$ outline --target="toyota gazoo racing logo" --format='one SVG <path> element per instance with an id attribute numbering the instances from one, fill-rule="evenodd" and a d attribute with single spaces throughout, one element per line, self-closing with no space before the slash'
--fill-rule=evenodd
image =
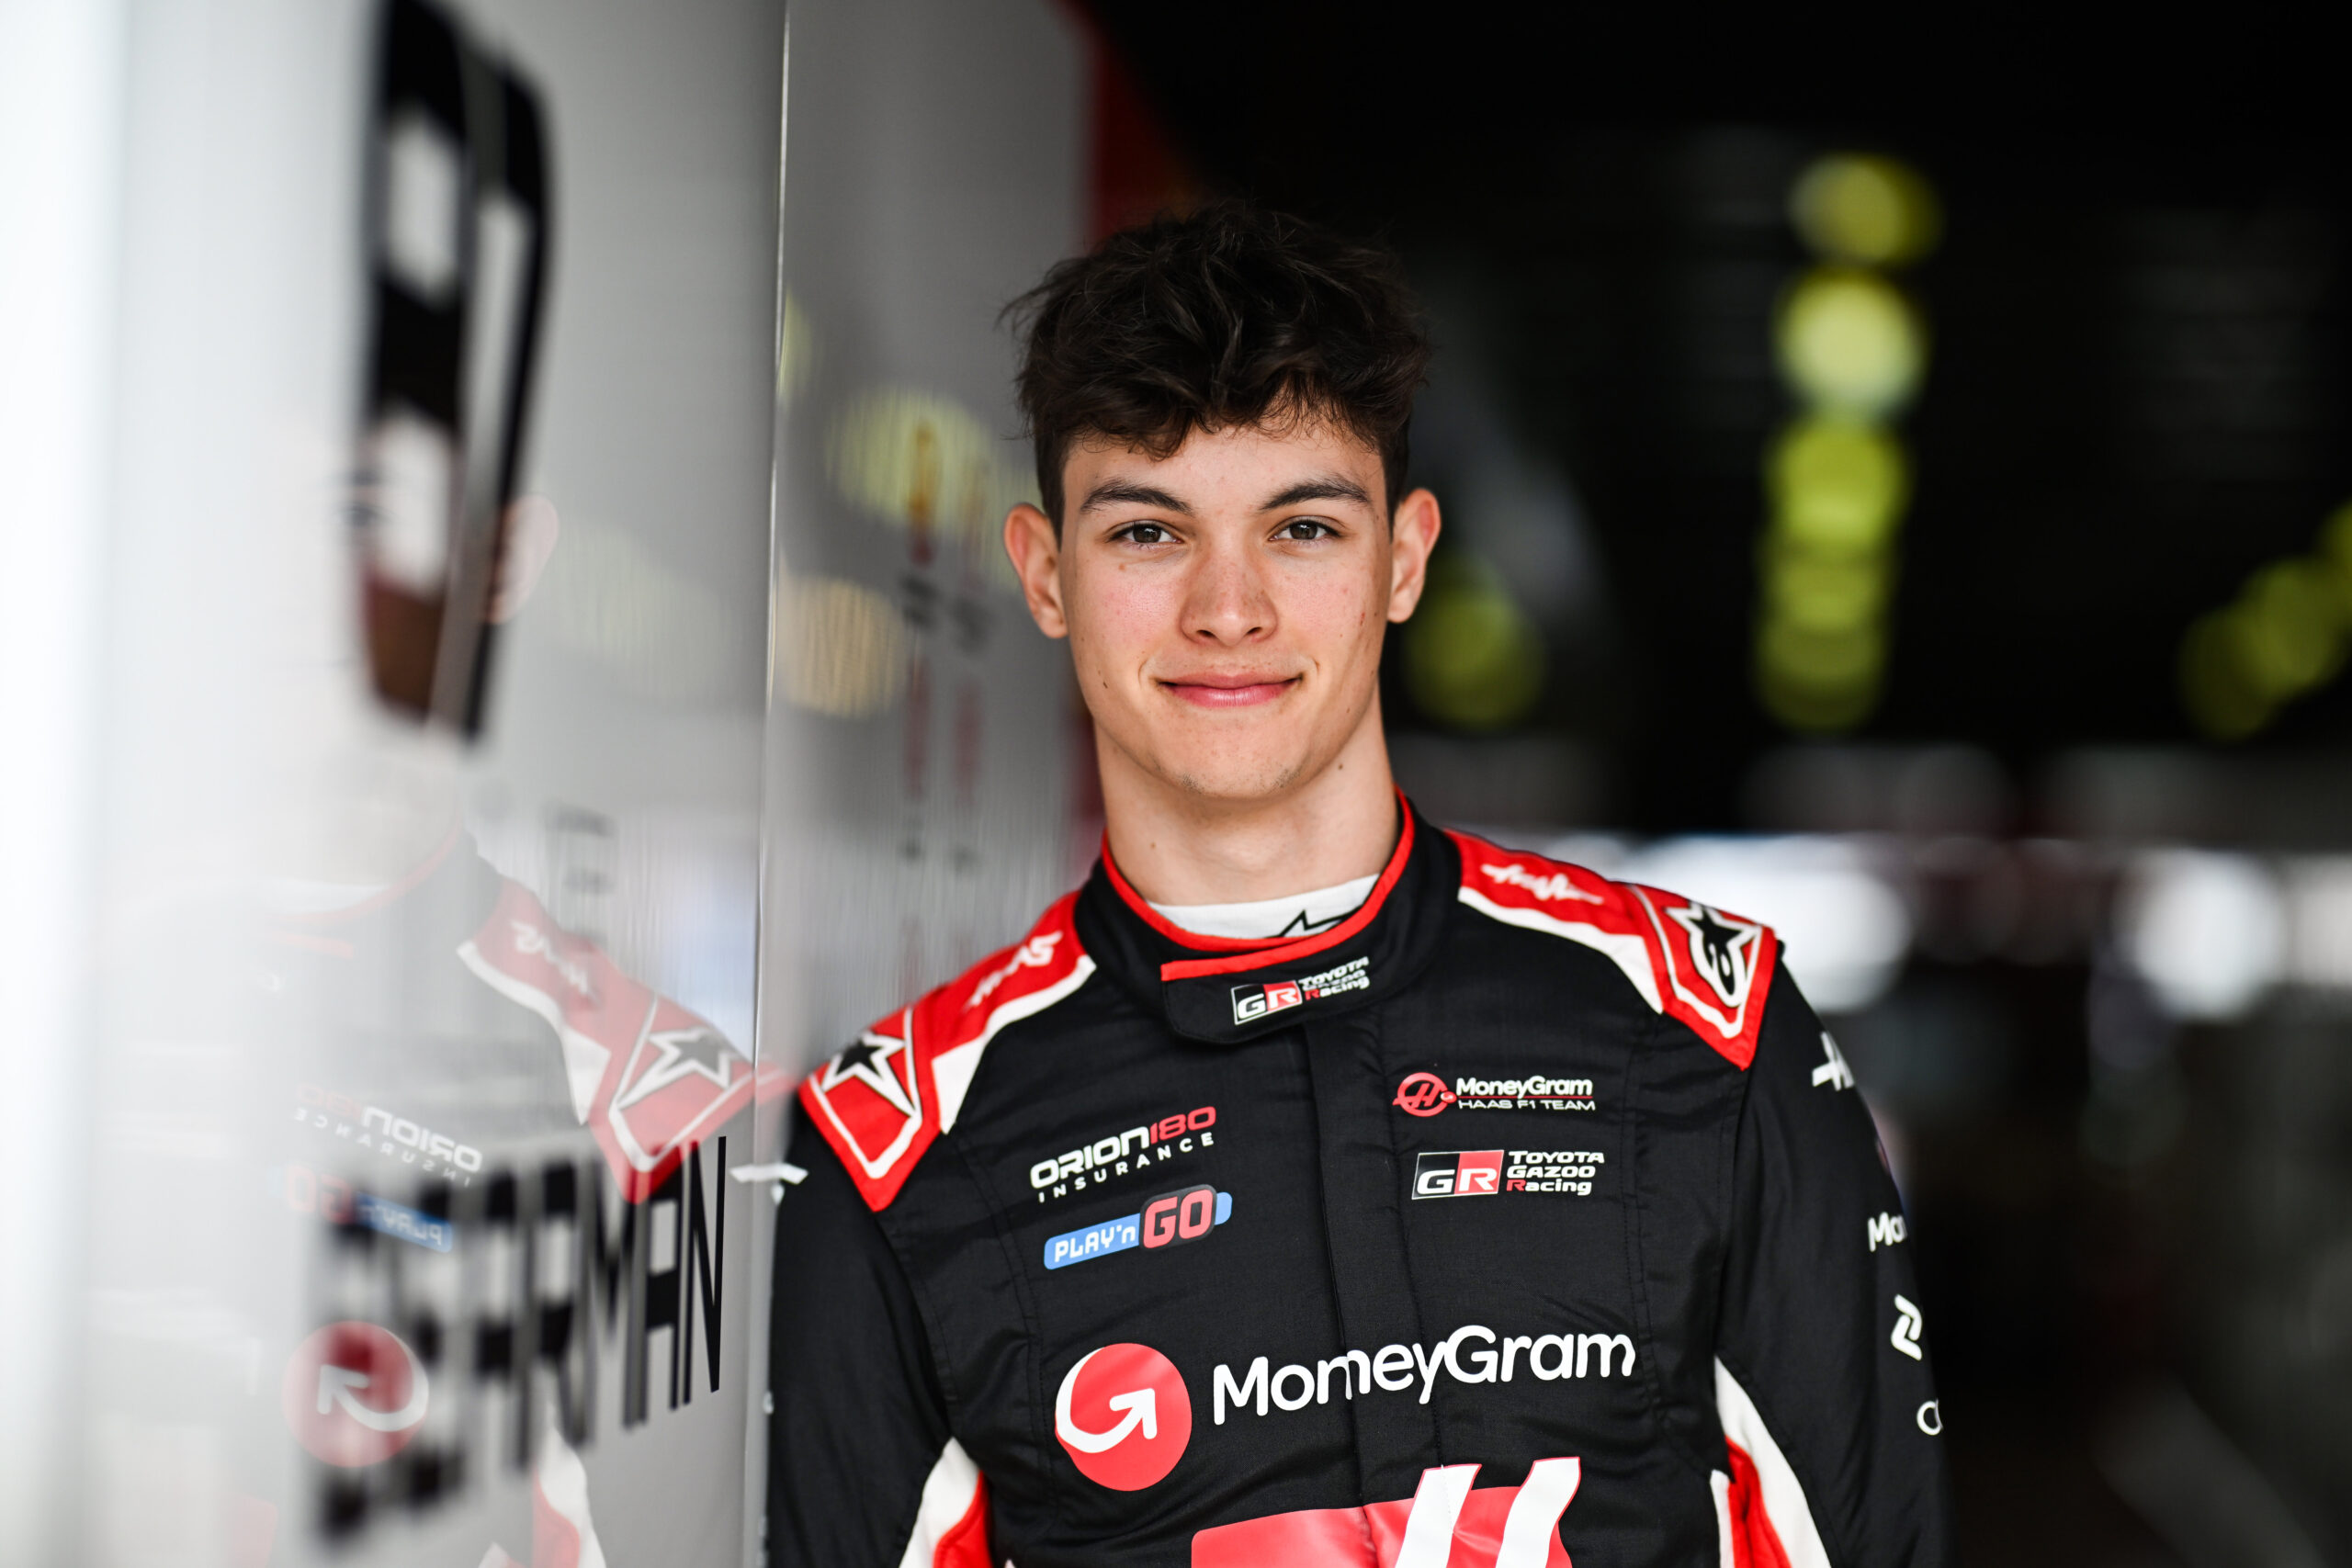
<path id="1" fill-rule="evenodd" d="M 422 1361 L 402 1339 L 374 1324 L 349 1319 L 319 1328 L 299 1345 L 288 1363 L 281 1383 L 282 1410 L 294 1436 L 315 1459 L 338 1467 L 359 1468 L 378 1463 L 404 1449 L 423 1427 L 429 1401 L 429 1383 Z"/>
<path id="2" fill-rule="evenodd" d="M 1418 1154 L 1412 1192 L 1414 1200 L 1523 1193 L 1588 1196 L 1606 1156 L 1599 1151 L 1492 1150 L 1472 1151 L 1430 1151 Z"/>
<path id="3" fill-rule="evenodd" d="M 1412 1115 L 1429 1118 L 1456 1104 L 1464 1111 L 1506 1110 L 1564 1111 L 1591 1111 L 1598 1109 L 1593 1079 L 1537 1075 L 1498 1079 L 1458 1075 L 1450 1085 L 1434 1072 L 1420 1071 L 1408 1075 L 1399 1084 L 1391 1105 Z"/>
<path id="4" fill-rule="evenodd" d="M 1049 1270 L 1117 1252 L 1137 1248 L 1156 1250 L 1204 1238 L 1231 1217 L 1232 1195 L 1204 1184 L 1159 1195 L 1148 1201 L 1140 1212 L 1050 1237 L 1044 1246 L 1044 1266 Z"/>
<path id="5" fill-rule="evenodd" d="M 1168 1475 L 1183 1454 L 1192 1433 L 1193 1416 L 1188 1390 L 1176 1366 L 1159 1352 L 1141 1344 L 1119 1342 L 1090 1352 L 1070 1367 L 1060 1382 L 1055 1405 L 1055 1435 L 1081 1474 L 1105 1488 L 1132 1492 L 1151 1486 Z"/>
<path id="6" fill-rule="evenodd" d="M 1369 987 L 1368 958 L 1357 958 L 1329 970 L 1294 980 L 1234 987 L 1231 991 L 1235 1024 L 1242 1024 L 1325 998 Z"/>
<path id="7" fill-rule="evenodd" d="M 1493 1195 L 1499 1191 L 1504 1149 L 1476 1151 L 1425 1152 L 1418 1154 L 1412 1196 L 1416 1199 Z"/>

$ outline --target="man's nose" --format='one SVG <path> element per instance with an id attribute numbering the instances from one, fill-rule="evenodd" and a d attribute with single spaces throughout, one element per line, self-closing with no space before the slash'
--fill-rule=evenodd
<path id="1" fill-rule="evenodd" d="M 1259 564 L 1250 558 L 1246 547 L 1220 547 L 1208 551 L 1190 583 L 1183 611 L 1183 630 L 1190 639 L 1237 647 L 1272 633 L 1275 623 L 1274 608 Z"/>

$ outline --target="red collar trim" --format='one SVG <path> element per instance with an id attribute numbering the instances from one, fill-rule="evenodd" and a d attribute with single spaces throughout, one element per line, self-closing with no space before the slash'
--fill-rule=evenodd
<path id="1" fill-rule="evenodd" d="M 1190 931 L 1167 919 L 1135 890 L 1117 867 L 1111 850 L 1106 829 L 1101 852 L 1102 862 L 1111 885 L 1132 913 L 1162 936 L 1183 946 L 1208 951 L 1233 953 L 1255 953 L 1277 944 L 1280 939 L 1250 939 L 1229 938 Z"/>
<path id="2" fill-rule="evenodd" d="M 1211 937 L 1184 931 L 1159 914 L 1133 888 L 1115 866 L 1106 835 L 1102 857 L 1107 878 L 1132 913 L 1159 933 L 1184 947 L 1220 953 L 1227 956 L 1170 962 L 1160 966 L 1162 982 L 1250 970 L 1306 958 L 1354 939 L 1376 918 L 1409 861 L 1415 840 L 1414 816 L 1400 790 L 1398 796 L 1401 823 L 1397 842 L 1377 882 L 1361 908 L 1345 921 L 1327 931 L 1290 942 Z"/>

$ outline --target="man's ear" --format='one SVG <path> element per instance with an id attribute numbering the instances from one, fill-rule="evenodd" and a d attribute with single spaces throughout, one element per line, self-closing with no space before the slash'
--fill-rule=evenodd
<path id="1" fill-rule="evenodd" d="M 1012 507 L 1004 524 L 1004 545 L 1016 576 L 1020 580 L 1027 606 L 1039 629 L 1051 638 L 1066 637 L 1069 632 L 1058 572 L 1060 549 L 1057 535 L 1051 519 L 1038 508 L 1024 502 Z"/>
<path id="2" fill-rule="evenodd" d="M 1439 503 L 1432 492 L 1424 488 L 1412 491 L 1399 502 L 1393 517 L 1391 533 L 1392 584 L 1387 617 L 1392 622 L 1402 623 L 1412 615 L 1425 587 L 1429 558 L 1442 527 Z"/>

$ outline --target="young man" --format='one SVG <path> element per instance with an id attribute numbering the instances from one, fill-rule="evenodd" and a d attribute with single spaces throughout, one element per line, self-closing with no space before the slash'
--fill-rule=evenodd
<path id="1" fill-rule="evenodd" d="M 874 1027 L 808 1080 L 792 1157 L 810 1173 L 781 1206 L 775 1304 L 769 1562 L 796 1568 L 1307 1565 L 1311 1568 L 1937 1564 L 1951 1559 L 1939 1430 L 1898 1199 L 1844 1063 L 1783 970 L 1772 931 L 1726 912 L 1438 829 L 1390 783 L 1375 680 L 1385 626 L 1412 614 L 1441 516 L 1430 491 L 1405 489 L 1408 421 L 1430 351 L 1388 261 L 1286 220 L 1227 207 L 1113 237 L 1031 295 L 1022 392 L 1046 504 L 1012 510 L 1005 539 L 1040 629 L 1067 640 L 1096 729 L 1108 840 L 1093 875 L 1013 946 Z"/>

